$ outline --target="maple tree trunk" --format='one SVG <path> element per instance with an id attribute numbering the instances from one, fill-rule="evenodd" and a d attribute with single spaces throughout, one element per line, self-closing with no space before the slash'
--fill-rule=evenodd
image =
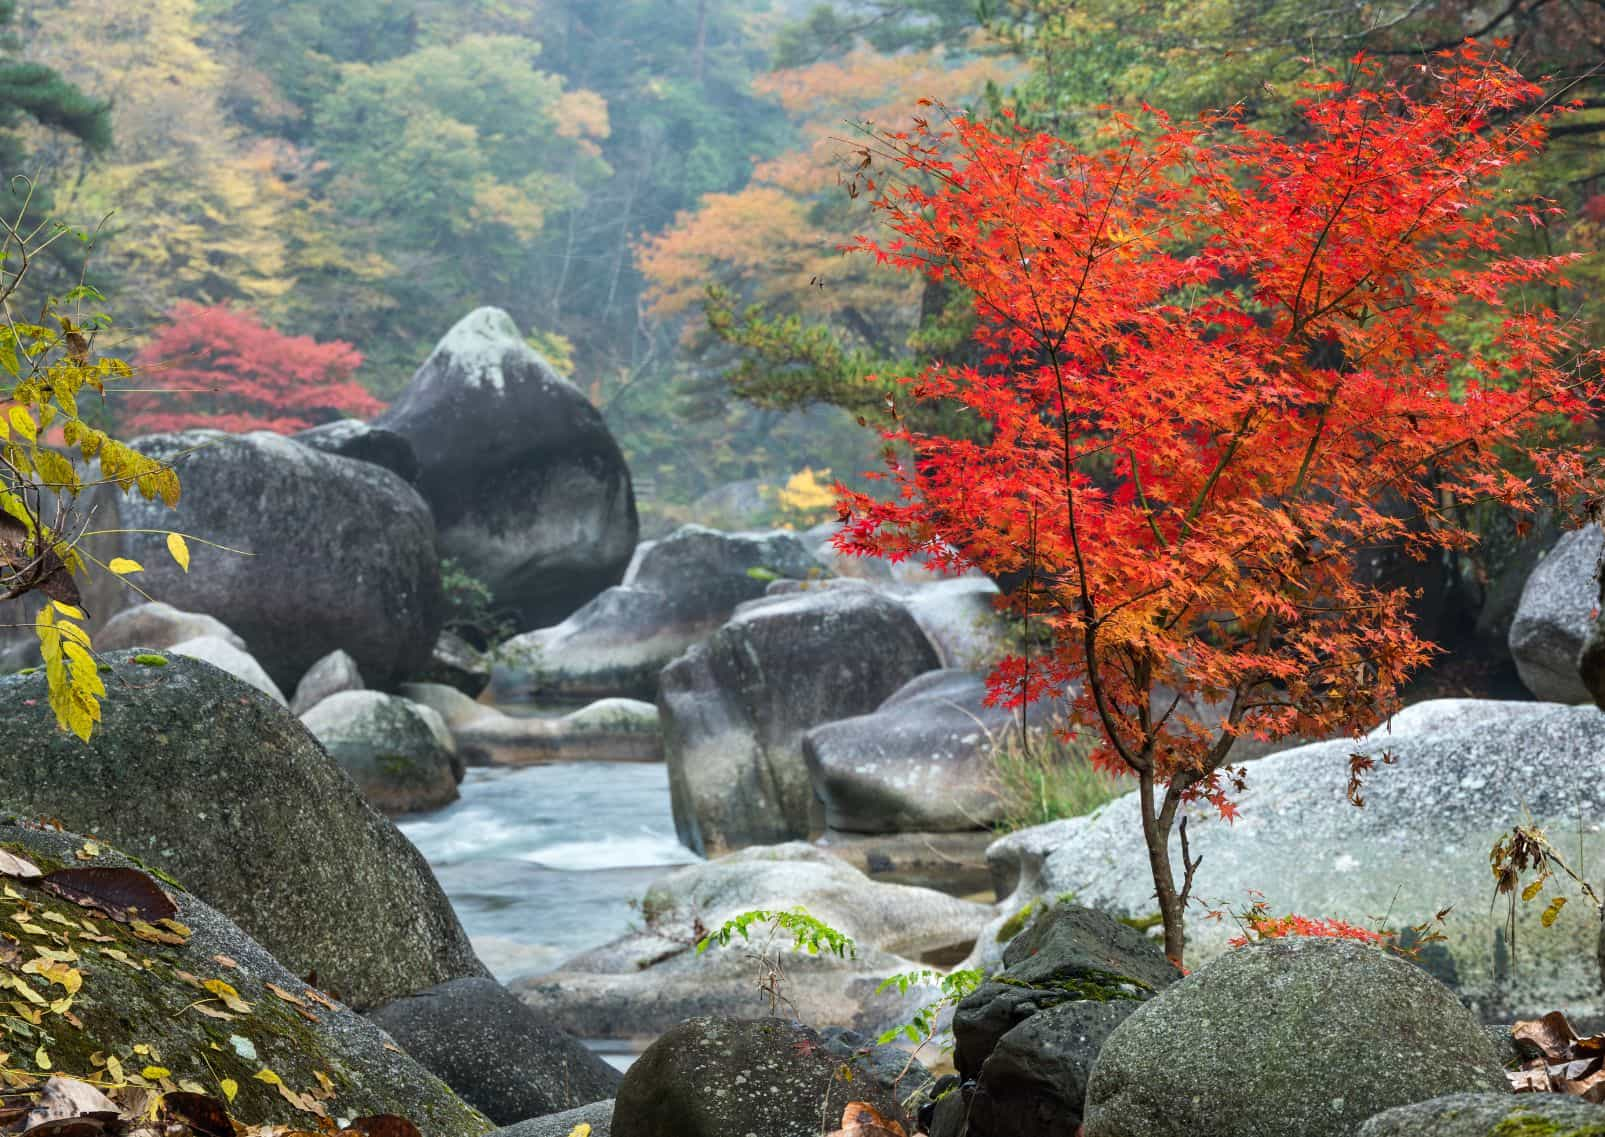
<path id="1" fill-rule="evenodd" d="M 1177 967 L 1181 968 L 1185 943 L 1184 903 L 1176 885 L 1168 847 L 1169 825 L 1161 822 L 1162 809 L 1154 802 L 1155 779 L 1150 771 L 1139 772 L 1139 804 L 1142 814 L 1143 831 L 1163 927 L 1165 954 Z"/>

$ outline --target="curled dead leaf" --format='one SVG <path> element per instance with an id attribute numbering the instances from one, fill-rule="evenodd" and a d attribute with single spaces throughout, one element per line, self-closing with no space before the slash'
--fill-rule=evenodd
<path id="1" fill-rule="evenodd" d="M 63 869 L 46 875 L 41 882 L 41 888 L 78 905 L 99 910 L 115 921 L 130 923 L 138 919 L 157 920 L 176 916 L 177 906 L 152 877 L 131 868 L 88 867 Z"/>

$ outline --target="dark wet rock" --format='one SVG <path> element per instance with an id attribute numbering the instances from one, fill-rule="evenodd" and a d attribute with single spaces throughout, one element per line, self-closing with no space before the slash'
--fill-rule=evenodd
<path id="1" fill-rule="evenodd" d="M 135 438 L 131 445 L 149 456 L 174 463 L 185 490 L 176 510 L 126 496 L 104 524 L 129 530 L 179 530 L 252 554 L 246 555 L 191 542 L 191 570 L 186 573 L 168 556 L 161 533 L 124 533 L 124 553 L 145 566 L 140 585 L 155 598 L 185 610 L 210 613 L 238 634 L 280 688 L 290 690 L 312 664 L 336 648 L 350 653 L 372 685 L 386 688 L 408 677 L 425 664 L 444 617 L 438 555 L 429 507 L 410 485 L 380 466 L 320 452 L 267 431 L 235 436 L 212 430 Z"/>
<path id="2" fill-rule="evenodd" d="M 1592 701 L 1592 695 L 1579 670 L 1579 658 L 1594 626 L 1594 610 L 1598 603 L 1598 567 L 1605 534 L 1598 525 L 1592 525 L 1564 534 L 1529 574 L 1509 634 L 1509 647 L 1524 685 L 1539 699 L 1572 704 Z"/>
<path id="3" fill-rule="evenodd" d="M 370 1013 L 368 1017 L 391 1035 L 413 1057 L 493 1121 L 503 1126 L 612 1098 L 621 1075 L 574 1038 L 550 1025 L 492 978 L 461 978 L 395 1001 Z"/>
<path id="4" fill-rule="evenodd" d="M 545 627 L 561 621 L 602 590 L 620 581 L 637 541 L 638 522 L 629 474 L 617 445 L 596 408 L 524 341 L 510 315 L 499 309 L 481 307 L 452 327 L 376 425 L 395 431 L 411 442 L 420 464 L 417 485 L 435 514 L 441 551 L 490 588 L 498 605 L 513 611 L 521 628 Z"/>
<path id="5" fill-rule="evenodd" d="M 290 436 L 297 442 L 325 452 L 370 463 L 388 469 L 410 483 L 416 480 L 418 473 L 418 459 L 410 442 L 397 432 L 362 421 L 349 419 L 319 425 Z"/>

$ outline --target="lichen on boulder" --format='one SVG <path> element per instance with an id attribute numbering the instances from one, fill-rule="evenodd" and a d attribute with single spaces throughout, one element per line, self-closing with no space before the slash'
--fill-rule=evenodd
<path id="1" fill-rule="evenodd" d="M 333 1120 L 388 1113 L 410 1118 L 426 1137 L 474 1137 L 493 1126 L 398 1048 L 375 1026 L 297 978 L 216 909 L 166 879 L 165 886 L 178 911 L 166 922 L 123 922 L 46 890 L 45 879 L 0 878 L 0 982 L 16 997 L 0 1015 L 0 1084 L 19 1088 L 57 1073 L 93 1082 L 147 1085 L 158 1091 L 188 1090 L 227 1099 L 234 1118 L 247 1125 L 288 1124 L 292 1129 L 317 1130 L 323 1113 Z M 100 843 L 0 813 L 0 848 L 49 874 L 65 867 L 140 869 L 138 862 Z"/>

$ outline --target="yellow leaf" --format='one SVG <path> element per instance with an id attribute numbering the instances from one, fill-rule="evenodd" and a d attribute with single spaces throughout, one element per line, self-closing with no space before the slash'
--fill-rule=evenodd
<path id="1" fill-rule="evenodd" d="M 144 571 L 142 565 L 132 559 L 121 557 L 113 557 L 107 566 L 109 571 L 118 575 L 130 574 Z"/>
<path id="2" fill-rule="evenodd" d="M 62 614 L 75 619 L 85 619 L 86 616 L 82 609 L 65 603 L 60 601 L 53 601 L 54 608 Z"/>
<path id="3" fill-rule="evenodd" d="M 568 1137 L 591 1137 L 592 1131 L 591 1125 L 587 1123 L 581 1123 L 569 1132 Z"/>
<path id="4" fill-rule="evenodd" d="M 32 415 L 27 408 L 20 406 L 13 406 L 8 413 L 8 418 L 13 429 L 31 443 L 37 440 L 37 425 Z"/>
<path id="5" fill-rule="evenodd" d="M 227 1101 L 232 1102 L 235 1098 L 238 1092 L 239 1087 L 237 1082 L 230 1078 L 221 1079 L 220 1087 Z"/>
<path id="6" fill-rule="evenodd" d="M 283 1084 L 282 1080 L 278 1074 L 269 1068 L 263 1068 L 254 1075 L 254 1079 L 262 1081 L 270 1085 L 278 1086 Z"/>
<path id="7" fill-rule="evenodd" d="M 141 1072 L 141 1076 L 149 1080 L 156 1081 L 170 1076 L 171 1072 L 168 1068 L 154 1065 L 146 1065 Z"/>
<path id="8" fill-rule="evenodd" d="M 37 1050 L 34 1059 L 35 1065 L 38 1069 L 47 1071 L 52 1069 L 52 1064 L 51 1059 L 46 1049 L 41 1045 Z"/>
<path id="9" fill-rule="evenodd" d="M 184 537 L 177 533 L 170 532 L 166 539 L 167 548 L 174 561 L 187 573 L 190 565 L 190 553 Z"/>
<path id="10" fill-rule="evenodd" d="M 230 1010 L 243 1014 L 251 1012 L 251 1005 L 240 997 L 236 989 L 221 979 L 211 979 L 203 981 L 204 988 L 221 999 Z"/>

